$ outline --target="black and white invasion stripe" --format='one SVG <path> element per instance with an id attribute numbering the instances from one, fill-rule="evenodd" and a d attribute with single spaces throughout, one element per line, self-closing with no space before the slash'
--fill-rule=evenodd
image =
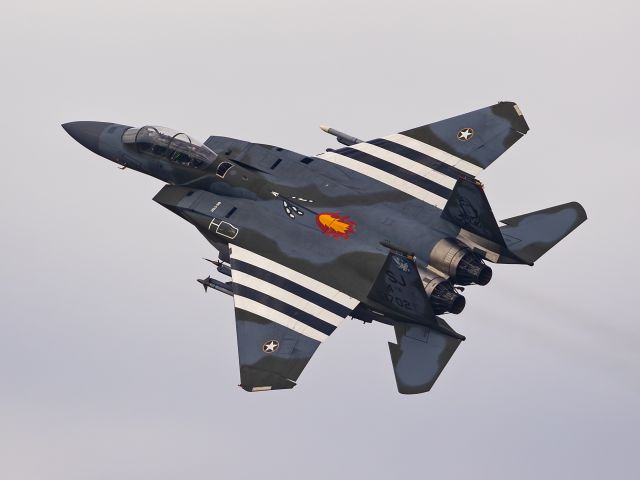
<path id="1" fill-rule="evenodd" d="M 440 208 L 444 207 L 457 180 L 463 176 L 475 176 L 483 170 L 478 166 L 430 145 L 402 134 L 394 134 L 386 137 L 356 144 L 349 147 L 320 154 L 318 157 L 366 175 Z"/>
<path id="2" fill-rule="evenodd" d="M 358 304 L 357 300 L 323 283 L 236 245 L 231 245 L 231 265 L 235 307 L 255 314 L 280 324 L 301 334 L 322 342 L 333 332 Z"/>

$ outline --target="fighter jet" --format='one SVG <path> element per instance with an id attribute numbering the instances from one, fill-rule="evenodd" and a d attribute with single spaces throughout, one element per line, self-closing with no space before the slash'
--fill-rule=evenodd
<path id="1" fill-rule="evenodd" d="M 84 147 L 124 168 L 151 175 L 166 183 L 153 199 L 197 228 L 218 252 L 218 259 L 212 261 L 222 277 L 197 280 L 205 287 L 234 297 L 241 388 L 251 392 L 293 388 L 317 348 L 348 318 L 394 326 L 396 341 L 388 344 L 398 390 L 405 395 L 429 391 L 464 338 L 441 317 L 461 313 L 465 305 L 463 288 L 488 285 L 492 276 L 490 263 L 531 265 L 587 218 L 582 205 L 573 202 L 497 221 L 478 176 L 530 129 L 520 109 L 514 102 L 500 102 L 486 108 L 365 142 L 329 127 L 320 127 L 344 146 L 315 155 L 304 155 L 279 147 L 213 135 L 202 144 L 189 135 L 159 126 L 133 127 L 115 123 L 84 121 L 63 124 L 63 128 Z"/>

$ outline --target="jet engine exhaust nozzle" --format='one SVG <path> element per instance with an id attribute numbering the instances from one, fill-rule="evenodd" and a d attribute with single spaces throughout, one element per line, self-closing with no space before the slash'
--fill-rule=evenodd
<path id="1" fill-rule="evenodd" d="M 452 239 L 441 239 L 433 248 L 430 254 L 429 261 L 429 265 L 448 276 L 451 277 L 451 282 L 456 284 L 467 285 L 473 284 L 484 285 L 488 284 L 492 277 L 492 269 L 484 263 L 482 259 L 476 254 L 471 251 L 468 247 L 460 244 Z"/>
<path id="2" fill-rule="evenodd" d="M 450 282 L 442 277 L 427 269 L 421 269 L 420 273 L 425 290 L 431 302 L 433 312 L 437 315 L 449 312 L 455 314 L 461 313 L 465 307 L 466 303 L 465 297 L 457 293 Z"/>
<path id="3" fill-rule="evenodd" d="M 473 253 L 467 253 L 461 260 L 457 267 L 456 278 L 459 283 L 464 284 L 470 284 L 474 283 L 480 285 L 487 285 L 490 281 L 492 277 L 492 269 L 487 265 Z"/>

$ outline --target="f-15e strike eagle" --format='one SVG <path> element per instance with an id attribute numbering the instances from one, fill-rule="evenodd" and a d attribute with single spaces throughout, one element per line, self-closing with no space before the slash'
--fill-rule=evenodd
<path id="1" fill-rule="evenodd" d="M 279 147 L 212 135 L 203 145 L 184 133 L 157 126 L 133 127 L 105 122 L 70 122 L 62 127 L 84 147 L 122 166 L 151 175 L 167 183 L 153 199 L 195 226 L 218 251 L 217 271 L 231 280 L 201 279 L 201 284 L 234 297 L 241 387 L 249 392 L 292 388 L 317 348 L 338 328 L 346 317 L 394 326 L 397 343 L 388 343 L 399 392 L 409 394 L 429 391 L 464 337 L 452 329 L 439 315 L 460 313 L 466 305 L 461 286 L 489 284 L 493 270 L 484 262 L 531 265 L 587 218 L 582 205 L 573 202 L 503 220 L 499 226 L 477 176 L 530 130 L 518 106 L 504 101 L 479 110 L 366 142 L 328 127 L 321 127 L 345 146 L 310 157 Z"/>

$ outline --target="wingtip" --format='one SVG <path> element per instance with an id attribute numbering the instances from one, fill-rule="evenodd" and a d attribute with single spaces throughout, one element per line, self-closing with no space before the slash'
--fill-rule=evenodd
<path id="1" fill-rule="evenodd" d="M 576 201 L 570 202 L 570 204 L 573 205 L 581 221 L 581 223 L 587 220 L 588 216 L 586 211 L 583 205 Z"/>
<path id="2" fill-rule="evenodd" d="M 525 119 L 522 109 L 516 102 L 503 100 L 494 105 L 495 109 L 494 111 L 499 112 L 510 120 L 513 129 L 520 133 L 521 135 L 525 135 L 531 129 Z"/>

